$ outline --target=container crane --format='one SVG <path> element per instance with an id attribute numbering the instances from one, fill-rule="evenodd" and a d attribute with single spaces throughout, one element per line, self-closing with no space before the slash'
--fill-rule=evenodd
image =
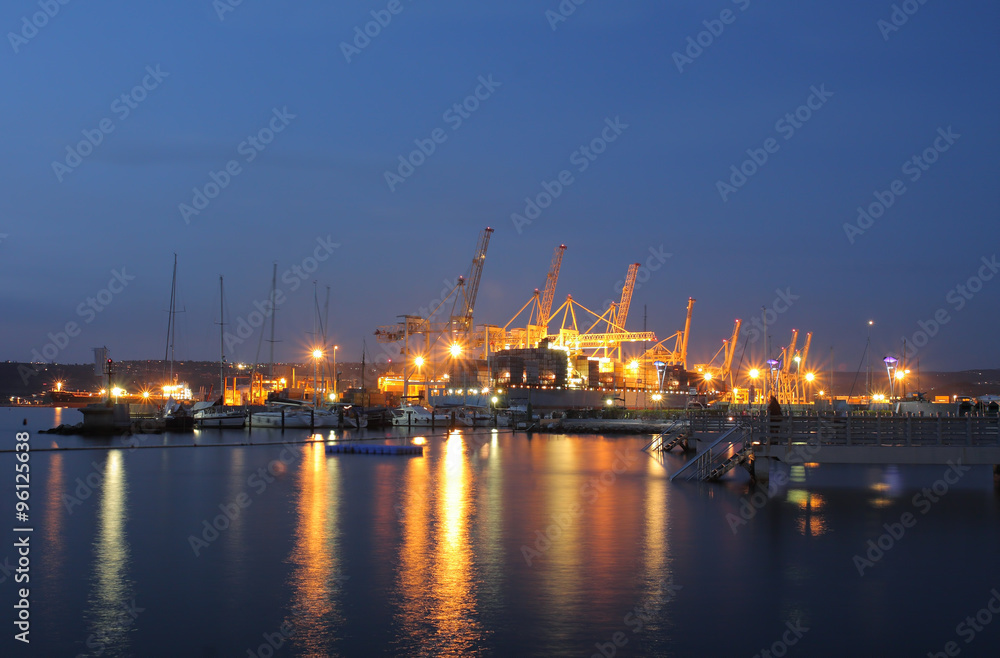
<path id="1" fill-rule="evenodd" d="M 487 227 L 480 233 L 475 255 L 472 262 L 467 283 L 463 277 L 459 278 L 459 287 L 462 293 L 460 313 L 456 314 L 455 309 L 459 302 L 459 296 L 456 297 L 451 316 L 452 333 L 467 333 L 473 329 L 474 322 L 473 317 L 475 303 L 480 283 L 488 245 L 494 229 Z"/>
<path id="2" fill-rule="evenodd" d="M 696 300 L 693 297 L 689 297 L 686 315 L 685 326 L 680 343 L 680 362 L 686 370 L 687 368 L 687 351 L 693 307 Z"/>
<path id="3" fill-rule="evenodd" d="M 547 327 L 549 316 L 554 298 L 555 289 L 557 284 L 563 256 L 566 249 L 566 245 L 562 244 L 555 249 L 548 274 L 547 273 L 546 283 L 539 310 L 538 320 L 537 324 L 543 328 Z"/>
<path id="4" fill-rule="evenodd" d="M 641 265 L 640 263 L 634 263 L 629 266 L 622 292 L 621 299 L 613 315 L 613 324 L 623 329 L 627 320 L 632 297 L 638 271 Z"/>

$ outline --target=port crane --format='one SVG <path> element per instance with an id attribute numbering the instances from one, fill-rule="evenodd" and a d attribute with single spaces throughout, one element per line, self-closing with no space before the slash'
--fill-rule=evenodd
<path id="1" fill-rule="evenodd" d="M 547 329 L 562 261 L 567 246 L 563 244 L 555 248 L 546 280 L 544 293 L 540 293 L 536 288 L 533 295 L 498 333 L 501 342 L 494 349 L 504 348 L 504 344 L 517 348 L 534 347 L 547 336 Z M 528 319 L 525 329 L 516 328 L 507 333 L 508 329 L 525 310 L 529 308 Z"/>
<path id="2" fill-rule="evenodd" d="M 707 364 L 695 364 L 695 371 L 702 375 L 705 389 L 718 390 L 727 386 L 730 391 L 734 390 L 734 383 L 732 373 L 732 363 L 740 333 L 742 321 L 736 318 L 731 338 L 723 340 L 723 344 Z M 715 361 L 721 356 L 721 365 L 715 366 Z"/>
<path id="3" fill-rule="evenodd" d="M 453 343 L 457 342 L 460 334 L 467 347 L 475 342 L 474 330 L 474 309 L 489 243 L 494 229 L 487 227 L 479 234 L 476 251 L 471 264 L 468 279 L 460 275 L 456 284 L 427 316 L 413 315 L 400 316 L 403 322 L 378 327 L 375 332 L 378 343 L 394 343 L 402 341 L 404 392 L 405 397 L 409 376 L 415 371 L 421 371 L 424 363 L 433 371 L 434 364 L 430 363 L 433 346 L 442 335 L 449 334 Z M 432 321 L 450 300 L 453 306 L 448 321 Z M 423 335 L 422 354 L 415 354 L 411 346 L 411 338 Z"/>
<path id="4" fill-rule="evenodd" d="M 472 260 L 467 284 L 464 277 L 459 277 L 457 287 L 459 294 L 455 295 L 450 320 L 453 334 L 468 334 L 474 327 L 474 309 L 485 261 L 488 245 L 494 229 L 487 227 L 480 234 L 475 255 Z M 459 308 L 460 312 L 456 314 L 455 308 Z"/>
<path id="5" fill-rule="evenodd" d="M 800 352 L 795 352 L 798 338 L 798 330 L 793 329 L 790 343 L 781 349 L 780 358 L 776 360 L 770 360 L 767 364 L 770 376 L 771 392 L 781 405 L 792 404 L 799 404 L 805 402 L 804 390 L 805 383 L 808 379 L 804 368 L 811 343 L 812 333 L 807 333 L 804 349 Z"/>

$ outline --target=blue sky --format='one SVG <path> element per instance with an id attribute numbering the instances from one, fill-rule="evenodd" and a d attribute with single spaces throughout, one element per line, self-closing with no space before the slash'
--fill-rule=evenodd
<path id="1" fill-rule="evenodd" d="M 0 207 L 1 359 L 28 360 L 72 321 L 80 328 L 55 355 L 56 362 L 90 362 L 92 346 L 107 345 L 117 359 L 163 357 L 173 252 L 178 254 L 178 356 L 195 359 L 218 358 L 218 276 L 226 277 L 226 321 L 246 318 L 269 293 L 272 262 L 281 274 L 307 261 L 323 240 L 340 245 L 292 290 L 278 313 L 277 359 L 301 359 L 314 324 L 313 285 L 331 286 L 330 329 L 344 359 L 359 359 L 363 338 L 374 355 L 383 354 L 371 335 L 375 328 L 428 304 L 448 280 L 467 271 L 480 229 L 494 227 L 477 308 L 476 321 L 503 325 L 543 282 L 554 246 L 568 244 L 555 304 L 567 295 L 592 308 L 619 295 L 615 287 L 632 261 L 646 262 L 652 251 L 671 254 L 635 292 L 629 329 L 641 330 L 644 305 L 649 329 L 664 337 L 682 327 L 687 297 L 697 297 L 689 351 L 692 363 L 709 359 L 739 316 L 747 323 L 788 293 L 772 325 L 774 347 L 786 344 L 792 328 L 814 332 L 813 350 L 848 370 L 857 367 L 873 317 L 873 355 L 900 352 L 902 339 L 935 332 L 916 353 L 925 369 L 1000 367 L 996 335 L 1000 280 L 987 265 L 998 251 L 998 35 L 1000 8 L 993 3 L 925 3 L 885 39 L 878 22 L 891 20 L 893 3 L 679 2 L 586 1 L 553 29 L 545 11 L 558 11 L 559 2 L 468 3 L 401 0 L 391 20 L 348 62 L 341 47 L 390 2 L 244 2 L 221 15 L 211 0 L 158 3 L 66 3 L 36 31 L 23 25 L 42 10 L 38 1 L 11 0 L 0 9 L 4 131 Z M 574 181 L 520 233 L 511 217 L 565 169 Z M 390 188 L 384 177 L 437 129 L 446 136 L 408 178 Z M 570 158 L 616 119 L 628 127 L 580 172 Z M 232 160 L 240 171 L 196 216 L 180 210 Z M 718 187 L 770 138 L 777 147 L 734 192 Z M 477 90 L 480 76 L 498 83 L 458 127 L 445 113 Z M 791 135 L 778 122 L 808 102 L 814 86 L 830 94 Z M 878 193 L 893 203 L 859 233 L 844 230 Z M 112 129 L 67 173 L 67 150 L 101 128 Z M 243 143 L 270 123 L 276 109 L 287 125 L 260 151 Z M 101 310 L 86 307 L 114 278 L 113 270 L 131 277 Z M 226 356 L 251 362 L 258 354 L 259 330 Z M 934 158 L 913 181 L 903 164 L 928 149 Z M 705 47 L 679 70 L 674 57 L 700 35 Z M 126 117 L 119 100 L 145 81 Z"/>

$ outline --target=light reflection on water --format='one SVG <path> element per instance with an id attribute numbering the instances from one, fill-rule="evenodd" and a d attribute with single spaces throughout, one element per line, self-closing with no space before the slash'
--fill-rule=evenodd
<path id="1" fill-rule="evenodd" d="M 753 655 L 779 638 L 787 619 L 801 619 L 810 629 L 795 655 L 849 655 L 861 645 L 872 655 L 925 655 L 954 637 L 955 623 L 986 604 L 988 587 L 999 586 L 1000 504 L 988 466 L 970 473 L 925 514 L 914 506 L 912 496 L 941 476 L 946 467 L 892 467 L 808 466 L 791 474 L 788 485 L 771 494 L 759 485 L 757 500 L 739 468 L 723 485 L 671 484 L 668 478 L 690 455 L 647 456 L 639 451 L 646 437 L 565 437 L 472 431 L 427 437 L 424 456 L 325 455 L 321 444 L 294 445 L 295 458 L 262 494 L 249 489 L 253 504 L 197 559 L 185 540 L 208 514 L 246 489 L 247 477 L 279 455 L 282 445 L 233 448 L 31 453 L 45 489 L 35 489 L 36 535 L 46 540 L 36 567 L 40 628 L 38 655 L 77 655 L 89 633 L 105 655 L 211 655 L 243 655 L 288 621 L 294 626 L 293 639 L 274 655 L 593 655 L 619 631 L 629 640 L 616 655 Z M 861 578 L 851 559 L 908 511 L 919 522 Z M 105 483 L 69 516 L 57 501 L 95 470 Z M 576 504 L 583 510 L 554 531 L 550 546 L 528 566 L 521 551 Z M 129 627 L 121 614 L 133 597 L 146 611 Z M 650 612 L 640 632 L 626 620 L 636 608 Z M 941 559 L 961 540 L 962 559 Z M 969 655 L 992 648 L 986 634 Z M 637 458 L 615 472 L 619 453 Z M 66 445 L 100 441 L 58 436 Z M 280 442 L 281 433 L 254 435 Z M 684 587 L 671 599 L 670 584 Z M 164 441 L 191 441 L 175 434 Z"/>
<path id="2" fill-rule="evenodd" d="M 340 607 L 343 567 L 340 558 L 340 525 L 339 521 L 340 489 L 340 462 L 335 459 L 327 460 L 323 442 L 306 443 L 301 449 L 303 454 L 299 464 L 299 494 L 296 503 L 297 520 L 294 539 L 294 547 L 289 559 L 293 567 L 290 579 L 292 594 L 289 610 L 293 632 L 292 642 L 302 654 L 319 656 L 330 655 L 330 628 L 340 626 L 343 622 Z"/>
<path id="3" fill-rule="evenodd" d="M 97 536 L 93 546 L 94 558 L 94 573 L 86 614 L 92 635 L 86 642 L 87 648 L 113 655 L 128 655 L 129 630 L 136 621 L 128 612 L 134 596 L 133 583 L 130 576 L 130 548 L 125 531 L 128 518 L 128 486 L 124 451 L 115 449 L 107 453 L 101 483 L 98 490 L 100 497 Z"/>

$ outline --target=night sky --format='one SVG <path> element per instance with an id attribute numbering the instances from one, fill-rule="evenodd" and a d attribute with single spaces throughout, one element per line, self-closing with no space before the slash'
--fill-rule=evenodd
<path id="1" fill-rule="evenodd" d="M 748 0 L 677 3 L 609 0 L 481 3 L 427 0 L 354 2 L 188 1 L 153 3 L 11 0 L 0 7 L 4 135 L 0 172 L 1 359 L 31 360 L 49 344 L 46 360 L 89 363 L 93 346 L 108 345 L 115 360 L 163 358 L 173 254 L 178 253 L 177 358 L 213 360 L 219 355 L 219 274 L 226 278 L 226 320 L 233 331 L 269 295 L 274 262 L 284 300 L 277 315 L 277 360 L 304 360 L 315 318 L 314 280 L 322 302 L 330 285 L 330 332 L 343 360 L 360 360 L 363 338 L 374 359 L 388 354 L 372 335 L 375 327 L 427 306 L 455 276 L 467 273 L 480 230 L 494 226 L 475 320 L 503 325 L 544 281 L 554 246 L 567 244 L 555 305 L 568 295 L 592 309 L 616 298 L 629 263 L 643 262 L 628 329 L 647 327 L 663 338 L 682 327 L 687 297 L 696 297 L 689 352 L 692 364 L 710 359 L 738 316 L 747 324 L 748 357 L 763 357 L 763 342 L 749 330 L 765 306 L 776 352 L 793 330 L 812 331 L 815 362 L 854 371 L 864 350 L 872 318 L 872 355 L 899 354 L 903 338 L 920 346 L 914 355 L 928 371 L 1000 366 L 997 245 L 1000 134 L 997 79 L 1000 9 L 995 2 L 802 2 Z M 226 352 L 231 361 L 267 360 L 259 329 Z M 66 341 L 59 335 L 71 321 L 79 330 Z"/>

